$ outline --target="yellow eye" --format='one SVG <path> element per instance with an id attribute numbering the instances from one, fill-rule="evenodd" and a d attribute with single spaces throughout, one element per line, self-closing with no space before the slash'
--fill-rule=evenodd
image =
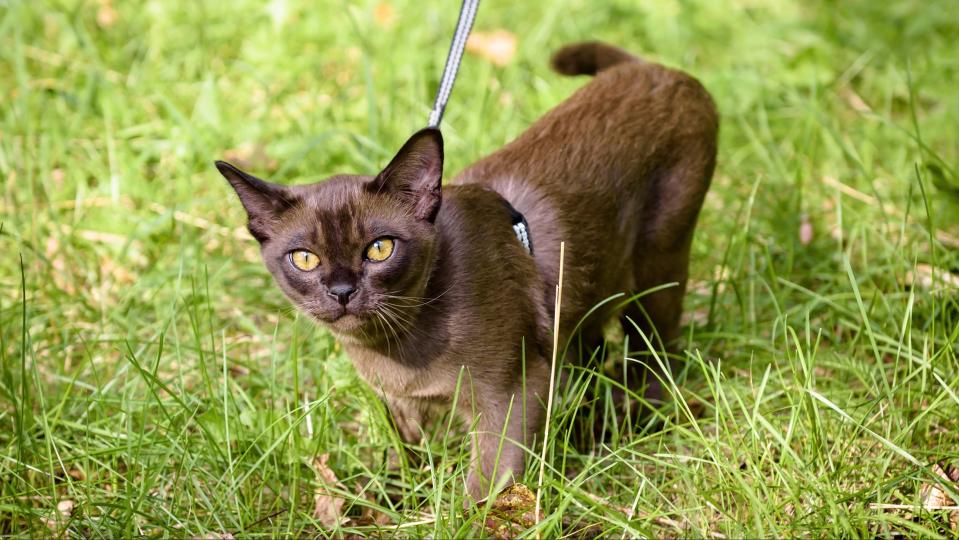
<path id="1" fill-rule="evenodd" d="M 304 271 L 310 271 L 316 268 L 319 264 L 319 260 L 317 255 L 309 251 L 303 250 L 297 250 L 290 253 L 290 259 L 293 265 L 298 269 Z"/>
<path id="2" fill-rule="evenodd" d="M 383 237 L 375 240 L 369 245 L 366 251 L 366 258 L 371 261 L 376 262 L 380 262 L 385 260 L 390 257 L 394 249 L 394 239 Z"/>

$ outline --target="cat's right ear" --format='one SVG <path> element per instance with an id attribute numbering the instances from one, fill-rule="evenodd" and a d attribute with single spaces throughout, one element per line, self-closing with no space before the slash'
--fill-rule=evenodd
<path id="1" fill-rule="evenodd" d="M 235 190 L 248 215 L 248 227 L 251 233 L 258 241 L 262 243 L 270 238 L 274 226 L 280 215 L 294 204 L 295 198 L 286 187 L 267 182 L 243 171 L 229 163 L 222 161 L 215 161 L 218 170 Z"/>

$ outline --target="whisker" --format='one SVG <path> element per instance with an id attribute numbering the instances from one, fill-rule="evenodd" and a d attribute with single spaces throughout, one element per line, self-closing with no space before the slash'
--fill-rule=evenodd
<path id="1" fill-rule="evenodd" d="M 380 324 L 382 321 L 383 327 L 381 333 L 383 338 L 386 343 L 387 347 L 387 355 L 391 355 L 391 346 L 390 342 L 389 337 L 386 331 L 387 324 L 382 314 L 378 311 L 372 312 L 377 316 L 373 320 L 378 330 L 380 328 Z"/>
<path id="2" fill-rule="evenodd" d="M 395 306 L 389 303 L 383 303 L 380 307 L 384 312 L 389 314 L 393 317 L 395 321 L 400 323 L 404 330 L 413 325 L 414 321 L 413 317 L 410 315 L 402 312 L 401 306 Z"/>
<path id="3" fill-rule="evenodd" d="M 399 291 L 391 291 L 383 294 L 390 299 L 405 300 L 410 300 L 420 302 L 416 307 L 429 304 L 436 301 L 450 291 L 455 286 L 455 282 L 445 290 L 432 298 L 406 296 L 394 294 Z"/>
<path id="4" fill-rule="evenodd" d="M 392 324 L 385 313 L 379 310 L 375 312 L 381 318 L 388 329 L 393 335 L 398 345 L 400 340 L 399 336 Z M 388 346 L 388 355 L 389 353 L 389 341 L 387 336 L 385 336 Z"/>

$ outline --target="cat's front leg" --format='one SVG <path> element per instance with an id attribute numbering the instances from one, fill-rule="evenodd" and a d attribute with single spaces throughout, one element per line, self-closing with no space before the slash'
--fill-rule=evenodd
<path id="1" fill-rule="evenodd" d="M 478 502 L 496 493 L 490 493 L 491 487 L 502 487 L 521 480 L 524 472 L 527 450 L 534 451 L 531 445 L 537 440 L 536 435 L 542 431 L 549 377 L 548 366 L 544 361 L 539 361 L 538 365 L 527 369 L 527 382 L 512 391 L 491 391 L 482 399 L 476 400 L 474 413 L 475 417 L 471 455 L 471 468 L 467 478 L 467 490 L 471 498 Z"/>
<path id="2" fill-rule="evenodd" d="M 406 443 L 412 444 L 417 443 L 422 439 L 426 420 L 426 408 L 419 400 L 392 396 L 384 396 L 384 399 L 401 439 Z"/>

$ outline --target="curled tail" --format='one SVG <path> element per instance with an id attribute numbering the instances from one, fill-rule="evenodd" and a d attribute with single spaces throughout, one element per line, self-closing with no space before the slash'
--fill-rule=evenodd
<path id="1" fill-rule="evenodd" d="M 566 75 L 594 75 L 603 70 L 624 62 L 640 62 L 640 59 L 619 48 L 597 41 L 576 43 L 565 46 L 554 53 L 551 59 L 551 66 L 556 72 Z"/>

